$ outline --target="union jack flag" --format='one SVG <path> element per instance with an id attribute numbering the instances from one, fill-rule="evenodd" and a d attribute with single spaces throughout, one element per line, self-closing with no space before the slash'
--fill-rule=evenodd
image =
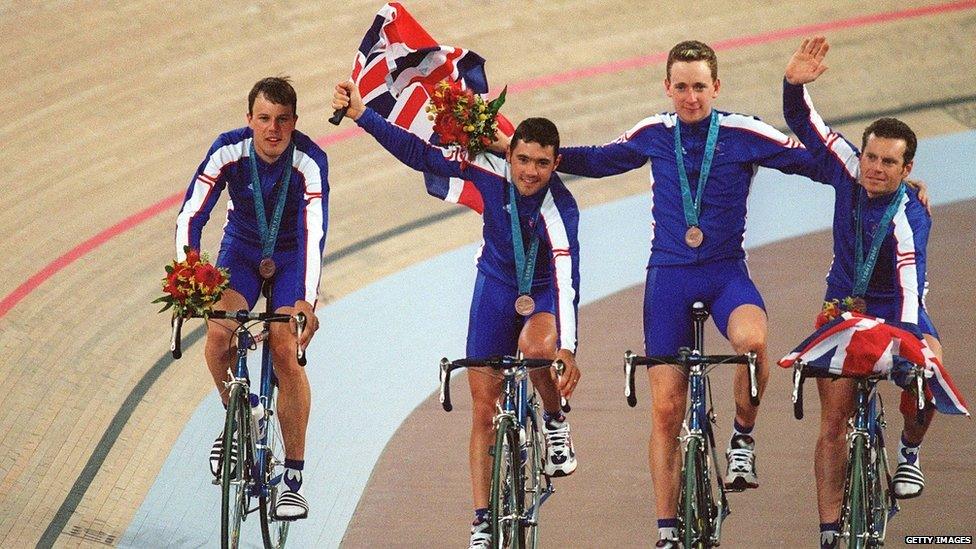
<path id="1" fill-rule="evenodd" d="M 480 94 L 488 94 L 488 85 L 484 67 L 485 60 L 470 50 L 441 45 L 429 35 L 400 3 L 385 4 L 378 12 L 372 25 L 363 38 L 354 62 L 351 80 L 357 84 L 364 101 L 368 106 L 391 122 L 431 142 L 434 124 L 429 120 L 425 109 L 436 84 L 446 78 L 461 83 L 463 87 Z M 483 210 L 483 199 L 471 181 L 424 174 L 428 193 L 443 200 L 467 206 L 480 214 Z M 499 126 L 504 133 L 511 134 L 511 124 L 499 116 Z"/>
<path id="2" fill-rule="evenodd" d="M 923 339 L 907 330 L 887 323 L 882 319 L 850 312 L 845 312 L 837 318 L 825 324 L 821 327 L 778 363 L 781 367 L 790 368 L 798 361 L 802 361 L 806 370 L 848 377 L 862 377 L 878 374 L 897 374 L 900 365 L 905 361 L 923 366 L 926 379 L 926 398 L 934 403 L 941 413 L 969 415 L 966 402 L 942 364 Z"/>

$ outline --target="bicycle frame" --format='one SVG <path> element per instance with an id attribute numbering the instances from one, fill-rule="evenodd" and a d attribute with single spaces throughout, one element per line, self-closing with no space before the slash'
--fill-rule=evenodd
<path id="1" fill-rule="evenodd" d="M 878 382 L 889 375 L 878 374 L 862 378 L 852 378 L 856 384 L 853 399 L 854 412 L 849 422 L 851 429 L 847 436 L 849 457 L 845 473 L 844 493 L 840 519 L 842 527 L 841 537 L 846 539 L 849 547 L 883 546 L 886 535 L 887 524 L 899 510 L 899 505 L 892 492 L 890 468 L 888 464 L 883 431 L 886 425 L 882 401 L 878 392 Z M 795 419 L 803 419 L 803 384 L 806 377 L 836 378 L 841 376 L 817 371 L 807 372 L 802 362 L 798 360 L 794 366 L 793 396 Z M 914 380 L 917 407 L 920 412 L 925 408 L 923 369 L 916 365 L 911 368 L 909 374 Z M 854 519 L 864 521 L 862 533 L 851 532 Z M 857 506 L 853 505 L 856 500 L 861 500 Z M 861 506 L 865 509 L 852 508 Z"/>
<path id="2" fill-rule="evenodd" d="M 502 397 L 498 405 L 498 413 L 492 422 L 497 426 L 502 416 L 511 416 L 524 434 L 531 430 L 542 432 L 539 428 L 538 411 L 539 405 L 536 401 L 534 391 L 530 391 L 528 385 L 528 371 L 523 367 L 517 367 L 503 370 L 503 380 Z M 534 502 L 525 512 L 523 520 L 527 525 L 534 526 L 538 525 L 538 515 L 542 505 L 555 492 L 550 477 L 542 475 L 546 486 L 542 489 L 538 506 Z"/>
<path id="3" fill-rule="evenodd" d="M 255 418 L 253 413 L 249 415 L 252 435 L 249 439 L 252 445 L 251 452 L 255 457 L 251 476 L 252 480 L 247 493 L 251 497 L 268 497 L 271 488 L 281 481 L 281 475 L 275 476 L 269 484 L 255 479 L 264 479 L 267 473 L 266 464 L 266 453 L 269 449 L 267 441 L 268 431 L 265 427 L 270 414 L 274 413 L 272 405 L 274 386 L 274 376 L 269 345 L 262 345 L 262 354 L 258 399 L 266 413 L 260 418 Z M 237 360 L 233 371 L 229 371 L 230 378 L 226 385 L 228 392 L 235 385 L 241 385 L 245 394 L 250 394 L 250 380 L 247 362 L 248 350 L 254 347 L 260 339 L 265 339 L 271 323 L 264 321 L 260 338 L 255 338 L 243 324 L 239 324 L 235 331 L 237 343 Z M 249 403 L 250 409 L 254 408 L 253 403 Z M 249 514 L 257 509 L 249 509 Z"/>
<path id="4" fill-rule="evenodd" d="M 709 408 L 711 398 L 707 375 L 713 366 L 725 363 L 748 364 L 750 400 L 758 406 L 758 389 L 755 352 L 744 355 L 704 355 L 704 323 L 709 315 L 702 303 L 698 302 L 691 307 L 694 323 L 694 349 L 681 348 L 677 355 L 640 357 L 628 350 L 625 354 L 625 396 L 630 407 L 637 406 L 634 379 L 635 366 L 640 365 L 650 366 L 672 364 L 684 366 L 688 377 L 688 407 L 681 437 L 683 470 L 682 479 L 686 474 L 686 458 L 689 447 L 694 446 L 702 449 L 703 459 L 698 472 L 704 481 L 703 487 L 707 488 L 712 473 L 708 457 L 710 453 L 712 465 L 719 464 L 712 425 L 715 421 L 714 415 Z M 720 477 L 716 473 L 714 482 L 718 488 L 718 502 L 714 501 L 709 489 L 706 499 L 715 506 L 715 513 L 710 519 L 707 531 L 708 537 L 699 542 L 705 545 L 718 545 L 720 541 L 722 524 L 730 512 L 726 495 L 731 489 L 726 488 Z"/>
<path id="5" fill-rule="evenodd" d="M 236 361 L 228 371 L 228 380 L 224 383 L 230 396 L 225 422 L 225 435 L 238 426 L 235 437 L 246 441 L 246 446 L 241 449 L 241 456 L 252 460 L 249 469 L 239 469 L 236 477 L 228 472 L 222 474 L 223 497 L 221 518 L 222 546 L 227 546 L 230 535 L 230 545 L 236 544 L 240 533 L 239 526 L 251 512 L 260 511 L 262 537 L 267 547 L 281 547 L 287 535 L 288 522 L 281 523 L 280 530 L 272 534 L 270 525 L 275 522 L 270 507 L 274 490 L 282 480 L 282 474 L 268 479 L 273 467 L 282 464 L 276 459 L 272 462 L 269 422 L 275 412 L 274 405 L 275 381 L 270 346 L 263 345 L 261 373 L 258 384 L 259 391 L 257 404 L 251 400 L 251 384 L 247 364 L 248 351 L 255 348 L 257 343 L 267 339 L 271 322 L 288 322 L 294 318 L 300 340 L 307 318 L 301 313 L 293 316 L 268 312 L 256 314 L 241 310 L 236 312 L 211 311 L 208 318 L 232 320 L 238 323 L 233 333 L 237 344 Z M 180 334 L 184 317 L 174 316 L 172 326 L 171 352 L 176 360 L 182 356 Z M 253 336 L 248 327 L 249 322 L 262 322 L 262 330 L 259 336 Z M 234 486 L 239 495 L 237 504 L 228 505 L 229 486 Z M 303 366 L 307 363 L 304 351 L 299 344 L 296 357 L 299 365 Z M 264 412 L 261 418 L 256 418 L 253 410 L 259 403 Z M 233 443 L 225 436 L 223 452 L 229 452 Z M 252 508 L 250 498 L 258 498 L 258 504 Z M 239 511 L 227 511 L 231 507 Z"/>
<path id="6" fill-rule="evenodd" d="M 882 543 L 886 536 L 887 523 L 900 509 L 890 490 L 890 474 L 888 467 L 883 435 L 885 423 L 883 406 L 877 391 L 878 379 L 859 379 L 856 383 L 854 399 L 855 411 L 850 421 L 851 432 L 847 435 L 850 458 L 859 446 L 857 442 L 860 438 L 867 457 L 863 473 L 865 480 L 868 519 L 862 541 L 865 545 Z M 850 508 L 851 475 L 850 468 L 854 466 L 853 460 L 849 458 L 844 493 L 844 506 L 842 510 L 841 524 L 848 524 L 846 518 L 853 512 Z M 840 535 L 849 541 L 849 545 L 860 545 L 850 541 L 853 534 L 849 527 Z M 882 473 L 886 478 L 882 479 Z"/>
<path id="7" fill-rule="evenodd" d="M 497 430 L 504 424 L 517 426 L 520 431 L 517 444 L 522 445 L 531 439 L 533 460 L 527 471 L 531 475 L 531 483 L 521 482 L 525 495 L 531 494 L 532 502 L 518 514 L 518 520 L 522 527 L 530 529 L 532 537 L 528 543 L 528 547 L 536 547 L 538 539 L 539 512 L 544 502 L 555 492 L 550 478 L 543 473 L 538 456 L 543 449 L 537 434 L 541 432 L 538 413 L 539 404 L 528 384 L 529 369 L 553 366 L 553 362 L 548 360 L 523 359 L 520 353 L 518 357 L 500 357 L 485 359 L 465 359 L 453 362 L 444 357 L 440 364 L 440 400 L 445 411 L 453 410 L 450 398 L 450 371 L 463 367 L 489 367 L 500 372 L 502 376 L 502 385 L 499 399 L 496 405 L 497 413 L 493 418 L 493 424 Z M 564 398 L 561 403 L 563 411 L 568 412 L 571 408 Z M 562 373 L 562 362 L 556 361 L 557 375 Z M 528 456 L 518 453 L 524 465 Z M 496 460 L 502 457 L 495 455 Z"/>

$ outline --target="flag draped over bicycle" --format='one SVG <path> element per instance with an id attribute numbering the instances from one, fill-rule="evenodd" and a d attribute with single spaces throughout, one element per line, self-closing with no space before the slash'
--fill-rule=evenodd
<path id="1" fill-rule="evenodd" d="M 882 319 L 856 313 L 847 312 L 825 324 L 777 363 L 783 368 L 793 367 L 797 361 L 802 361 L 806 370 L 847 377 L 863 377 L 876 374 L 891 374 L 895 382 L 909 365 L 905 361 L 922 366 L 927 380 L 926 389 L 926 399 L 934 402 L 938 411 L 947 414 L 969 415 L 966 401 L 955 385 L 945 368 L 923 339 L 907 330 L 887 323 Z"/>
<path id="2" fill-rule="evenodd" d="M 433 123 L 426 111 L 438 83 L 446 80 L 478 94 L 488 94 L 488 85 L 484 67 L 485 60 L 470 50 L 442 45 L 429 35 L 400 3 L 385 4 L 378 12 L 370 28 L 366 33 L 356 54 L 350 79 L 358 85 L 365 104 L 391 122 L 415 134 L 429 142 L 437 142 Z M 467 206 L 480 214 L 483 210 L 483 199 L 478 191 L 470 181 L 424 173 L 428 193 L 446 201 Z M 499 115 L 499 129 L 508 135 L 514 133 L 511 124 Z"/>

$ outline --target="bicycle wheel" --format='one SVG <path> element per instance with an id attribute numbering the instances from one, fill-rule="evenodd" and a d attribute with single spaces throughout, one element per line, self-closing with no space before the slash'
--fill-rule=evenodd
<path id="1" fill-rule="evenodd" d="M 249 429 L 247 424 L 250 414 L 245 387 L 237 384 L 232 386 L 227 408 L 223 438 L 223 460 L 221 466 L 221 483 L 222 491 L 221 514 L 221 548 L 238 548 L 241 525 L 247 512 L 248 499 L 247 495 L 248 481 L 252 460 L 250 450 Z M 232 458 L 236 447 L 237 463 L 233 463 Z"/>
<path id="2" fill-rule="evenodd" d="M 864 436 L 855 436 L 848 465 L 848 488 L 845 497 L 845 516 L 843 528 L 848 535 L 848 548 L 866 548 L 870 539 L 869 516 L 870 511 L 867 500 L 868 487 L 866 482 L 867 452 Z"/>
<path id="3" fill-rule="evenodd" d="M 277 501 L 277 497 L 282 481 L 284 454 L 284 449 L 280 426 L 276 412 L 277 391 L 272 388 L 272 396 L 268 406 L 268 416 L 265 421 L 266 437 L 266 447 L 264 451 L 264 489 L 268 490 L 266 496 L 263 489 L 259 501 L 259 511 L 263 541 L 266 549 L 279 549 L 285 546 L 290 522 L 275 519 L 273 511 Z"/>
<path id="4" fill-rule="evenodd" d="M 888 493 L 887 459 L 884 448 L 876 434 L 872 438 L 872 444 L 869 452 L 868 477 L 868 483 L 869 489 L 867 502 L 870 510 L 870 518 L 869 531 L 872 535 L 871 546 L 878 546 L 883 545 L 885 537 L 890 508 L 890 501 Z"/>
<path id="5" fill-rule="evenodd" d="M 680 506 L 682 521 L 682 535 L 683 545 L 686 549 L 695 548 L 705 548 L 710 546 L 711 534 L 711 497 L 710 488 L 706 474 L 704 450 L 701 446 L 702 442 L 699 438 L 692 436 L 688 440 L 684 458 L 684 465 L 682 471 L 682 491 L 680 497 Z"/>
<path id="6" fill-rule="evenodd" d="M 545 489 L 543 469 L 543 464 L 545 448 L 543 438 L 539 430 L 538 419 L 533 415 L 526 424 L 525 454 L 523 464 L 523 476 L 525 480 L 525 495 L 526 520 L 522 524 L 520 539 L 528 549 L 534 549 L 538 544 L 539 517 L 542 494 Z"/>
<path id="7" fill-rule="evenodd" d="M 511 417 L 502 417 L 498 423 L 493 455 L 494 459 L 492 471 L 490 502 L 492 541 L 492 546 L 496 548 L 520 548 L 520 530 L 524 498 L 524 484 L 521 473 L 518 428 Z"/>

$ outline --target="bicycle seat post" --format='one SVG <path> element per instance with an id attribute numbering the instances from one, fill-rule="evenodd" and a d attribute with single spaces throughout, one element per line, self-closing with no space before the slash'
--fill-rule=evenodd
<path id="1" fill-rule="evenodd" d="M 701 354 L 704 354 L 704 324 L 709 316 L 709 313 L 703 303 L 697 300 L 692 307 L 692 313 L 694 324 L 694 350 Z"/>

